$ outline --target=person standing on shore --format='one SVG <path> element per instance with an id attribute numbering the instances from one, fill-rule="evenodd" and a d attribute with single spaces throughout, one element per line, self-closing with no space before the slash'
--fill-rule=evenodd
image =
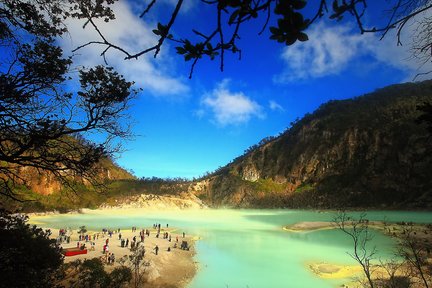
<path id="1" fill-rule="evenodd" d="M 154 249 L 156 255 L 158 255 L 158 252 L 159 248 L 157 244 Z"/>

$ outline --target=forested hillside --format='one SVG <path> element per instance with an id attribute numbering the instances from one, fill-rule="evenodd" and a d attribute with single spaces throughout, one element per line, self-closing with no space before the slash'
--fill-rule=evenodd
<path id="1" fill-rule="evenodd" d="M 148 178 L 139 180 L 107 159 L 98 164 L 99 174 L 106 184 L 99 190 L 78 179 L 71 187 L 66 187 L 47 176 L 31 169 L 23 170 L 31 180 L 30 188 L 21 187 L 33 201 L 22 204 L 12 200 L 3 201 L 4 205 L 11 204 L 26 211 L 65 210 L 86 207 L 95 208 L 102 204 L 115 205 L 142 194 L 169 195 L 196 195 L 207 205 L 215 207 L 244 207 L 267 208 L 271 207 L 306 208 L 386 208 L 407 209 L 432 207 L 432 135 L 426 124 L 418 121 L 423 112 L 417 108 L 432 101 L 432 81 L 389 86 L 358 98 L 327 102 L 314 112 L 293 123 L 290 128 L 276 137 L 268 137 L 225 166 L 197 180 Z"/>
<path id="2" fill-rule="evenodd" d="M 86 207 L 91 208 L 95 208 L 102 203 L 115 191 L 114 187 L 122 185 L 118 183 L 129 182 L 135 182 L 135 177 L 130 173 L 116 164 L 110 158 L 104 158 L 92 167 L 92 174 L 95 179 L 90 179 L 92 183 L 87 179 L 66 170 L 63 174 L 64 178 L 60 179 L 50 172 L 44 171 L 40 171 L 32 167 L 18 167 L 20 178 L 13 185 L 15 195 L 20 201 L 4 196 L 0 196 L 0 202 L 2 207 L 12 211 L 21 211 L 28 212 L 54 210 L 66 211 Z"/>
<path id="3" fill-rule="evenodd" d="M 416 121 L 422 112 L 417 107 L 425 102 L 432 102 L 432 81 L 389 86 L 358 98 L 339 101 L 331 101 L 323 105 L 312 114 L 308 114 L 279 136 L 261 144 L 200 182 L 199 188 L 194 189 L 200 198 L 215 206 L 254 207 L 292 207 L 306 208 L 310 207 L 329 208 L 352 207 L 392 207 L 399 208 L 432 207 L 432 171 L 431 136 L 425 124 Z"/>

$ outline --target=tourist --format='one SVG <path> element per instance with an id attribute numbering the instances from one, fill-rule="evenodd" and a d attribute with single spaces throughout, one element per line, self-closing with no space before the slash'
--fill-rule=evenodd
<path id="1" fill-rule="evenodd" d="M 156 255 L 158 255 L 158 252 L 159 248 L 157 244 L 154 249 Z"/>
<path id="2" fill-rule="evenodd" d="M 125 246 L 127 248 L 129 243 L 129 239 L 127 238 Z"/>

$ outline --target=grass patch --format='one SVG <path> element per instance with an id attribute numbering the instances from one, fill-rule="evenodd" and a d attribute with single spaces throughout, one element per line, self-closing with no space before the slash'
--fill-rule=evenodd
<path id="1" fill-rule="evenodd" d="M 314 186 L 312 184 L 308 183 L 302 183 L 301 185 L 294 190 L 294 193 L 302 193 L 310 191 L 314 189 Z"/>
<path id="2" fill-rule="evenodd" d="M 271 179 L 259 179 L 255 182 L 254 183 L 254 187 L 257 191 L 269 193 L 275 193 L 284 192 L 286 188 L 286 185 L 284 184 L 278 183 Z"/>

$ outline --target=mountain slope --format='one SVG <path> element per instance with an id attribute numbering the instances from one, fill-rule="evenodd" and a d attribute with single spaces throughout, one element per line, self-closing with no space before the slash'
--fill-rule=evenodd
<path id="1" fill-rule="evenodd" d="M 88 180 L 71 172 L 66 171 L 64 175 L 68 182 L 67 184 L 55 177 L 53 173 L 45 171 L 39 171 L 32 167 L 19 167 L 19 171 L 21 183 L 17 182 L 14 186 L 15 196 L 25 202 L 20 202 L 0 194 L 0 207 L 12 211 L 35 212 L 39 211 L 56 210 L 65 211 L 87 207 L 88 208 L 95 208 L 106 200 L 107 197 L 111 195 L 111 188 L 121 182 L 134 181 L 135 177 L 127 171 L 117 165 L 108 158 L 103 158 L 92 167 L 92 173 L 98 185 L 96 186 L 91 185 Z"/>
<path id="2" fill-rule="evenodd" d="M 278 137 L 266 142 L 222 168 L 192 188 L 200 198 L 215 206 L 258 207 L 320 207 L 325 208 L 348 207 L 405 207 L 432 207 L 432 167 L 431 140 L 425 126 L 414 121 L 421 115 L 416 106 L 426 102 L 432 102 L 432 80 L 421 83 L 394 85 L 354 99 L 327 102 L 312 114 L 307 115 Z"/>

